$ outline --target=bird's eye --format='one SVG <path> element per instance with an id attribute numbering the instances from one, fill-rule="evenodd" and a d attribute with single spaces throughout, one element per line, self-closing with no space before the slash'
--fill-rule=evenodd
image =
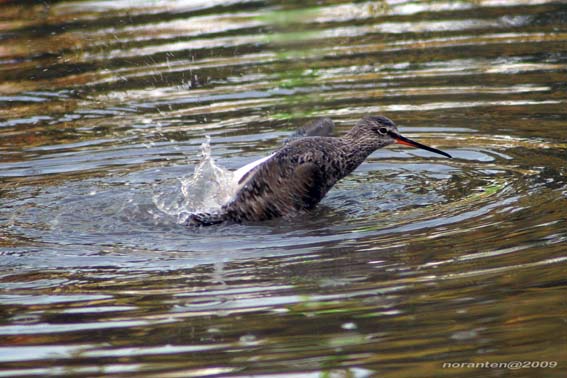
<path id="1" fill-rule="evenodd" d="M 378 130 L 380 134 L 386 134 L 388 130 L 386 128 L 382 127 L 383 128 L 379 128 Z"/>

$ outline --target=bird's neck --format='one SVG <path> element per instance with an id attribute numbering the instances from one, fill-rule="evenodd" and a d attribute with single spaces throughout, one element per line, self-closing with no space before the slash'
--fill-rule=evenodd
<path id="1" fill-rule="evenodd" d="M 347 174 L 355 170 L 358 166 L 364 162 L 369 155 L 377 149 L 376 145 L 370 140 L 360 136 L 359 134 L 349 132 L 342 137 L 343 142 L 343 151 L 345 155 Z"/>

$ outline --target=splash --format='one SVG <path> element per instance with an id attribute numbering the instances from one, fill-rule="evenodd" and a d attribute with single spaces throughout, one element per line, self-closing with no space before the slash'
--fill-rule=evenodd
<path id="1" fill-rule="evenodd" d="M 201 159 L 199 163 L 196 167 L 193 175 L 179 179 L 180 186 L 172 193 L 159 193 L 154 195 L 153 200 L 156 207 L 164 213 L 177 218 L 177 223 L 185 223 L 187 219 L 191 214 L 204 212 L 213 212 L 218 210 L 234 196 L 236 189 L 234 177 L 234 173 L 216 164 L 211 154 L 210 137 L 206 135 L 206 140 L 201 146 Z"/>

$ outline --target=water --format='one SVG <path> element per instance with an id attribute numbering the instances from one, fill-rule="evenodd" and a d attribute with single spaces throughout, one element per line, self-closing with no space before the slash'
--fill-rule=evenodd
<path id="1" fill-rule="evenodd" d="M 483 376 L 564 377 L 567 358 L 565 276 L 567 260 L 567 91 L 567 3 L 541 0 L 320 2 L 240 1 L 167 1 L 3 2 L 0 11 L 0 377 L 112 377 L 474 377 Z M 384 114 L 398 123 L 403 134 L 452 154 L 454 160 L 397 145 L 376 152 L 353 174 L 339 183 L 313 212 L 294 218 L 244 225 L 223 225 L 191 230 L 180 224 L 193 207 L 191 193 L 213 178 L 192 176 L 200 162 L 214 162 L 219 183 L 233 170 L 271 153 L 297 128 L 316 116 L 331 116 L 342 134 L 364 114 Z M 443 367 L 443 363 L 531 361 L 557 362 L 556 366 L 509 369 Z M 202 190 L 199 204 L 205 209 L 219 205 L 213 200 L 229 195 Z M 209 134 L 212 160 L 200 156 Z"/>
<path id="2" fill-rule="evenodd" d="M 236 175 L 238 171 L 231 171 L 216 164 L 214 158 L 211 154 L 210 137 L 207 136 L 207 140 L 201 146 L 201 160 L 191 176 L 179 178 L 179 187 L 168 190 L 158 186 L 153 201 L 156 207 L 169 217 L 177 217 L 177 224 L 186 225 L 190 214 L 213 213 L 221 211 L 222 206 L 230 202 L 234 197 L 238 190 Z"/>

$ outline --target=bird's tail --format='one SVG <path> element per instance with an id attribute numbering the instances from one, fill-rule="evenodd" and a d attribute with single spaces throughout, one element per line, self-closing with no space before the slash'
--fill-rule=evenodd
<path id="1" fill-rule="evenodd" d="M 187 218 L 186 225 L 192 227 L 209 226 L 219 224 L 227 220 L 225 214 L 221 213 L 196 213 L 192 214 Z"/>

